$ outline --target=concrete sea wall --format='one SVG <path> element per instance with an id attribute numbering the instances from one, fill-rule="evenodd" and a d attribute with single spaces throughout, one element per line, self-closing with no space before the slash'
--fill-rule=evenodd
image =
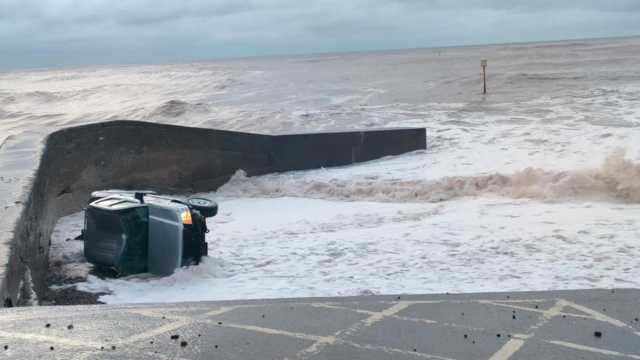
<path id="1" fill-rule="evenodd" d="M 22 134 L 8 138 L 0 148 L 0 230 L 0 298 L 4 307 L 35 304 L 44 292 L 51 232 L 59 218 L 81 210 L 92 191 L 109 188 L 132 189 L 152 189 L 165 194 L 188 192 L 213 191 L 223 184 L 239 169 L 245 170 L 249 176 L 288 171 L 347 165 L 426 148 L 426 129 L 393 129 L 281 135 L 265 135 L 186 127 L 131 121 L 113 121 L 67 128 L 49 133 L 45 131 Z"/>

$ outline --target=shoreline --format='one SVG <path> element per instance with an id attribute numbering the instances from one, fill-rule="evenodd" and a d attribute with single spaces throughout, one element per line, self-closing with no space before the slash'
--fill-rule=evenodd
<path id="1" fill-rule="evenodd" d="M 59 271 L 62 268 L 56 267 L 50 269 L 46 281 L 46 288 L 44 298 L 40 302 L 40 306 L 57 306 L 80 305 L 89 305 L 106 304 L 98 300 L 100 296 L 107 295 L 107 293 L 94 293 L 77 290 L 75 285 L 63 289 L 55 290 L 50 287 L 55 286 L 61 286 L 75 284 L 79 282 L 86 281 L 86 277 L 70 277 L 65 275 Z"/>

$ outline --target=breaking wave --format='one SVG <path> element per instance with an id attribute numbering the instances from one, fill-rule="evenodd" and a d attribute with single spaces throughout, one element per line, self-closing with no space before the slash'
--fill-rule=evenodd
<path id="1" fill-rule="evenodd" d="M 222 187 L 218 190 L 217 195 L 225 197 L 261 197 L 266 198 L 285 197 L 318 198 L 345 201 L 366 201 L 396 203 L 424 202 L 429 203 L 440 202 L 465 197 L 487 195 L 495 195 L 519 199 L 523 198 L 534 199 L 552 202 L 578 198 L 588 198 L 592 200 L 608 200 L 615 199 L 632 203 L 640 203 L 640 165 L 626 158 L 624 149 L 617 149 L 607 156 L 600 167 L 578 171 L 555 172 L 536 168 L 528 168 L 512 174 L 493 174 L 477 176 L 446 177 L 436 180 L 394 180 L 369 178 L 344 180 L 338 179 L 323 181 L 287 176 L 269 176 L 250 178 L 241 169 Z"/>
<path id="2" fill-rule="evenodd" d="M 587 75 L 559 74 L 542 74 L 518 73 L 507 77 L 506 81 L 515 84 L 519 84 L 524 81 L 568 81 L 583 80 L 588 79 Z"/>
<path id="3" fill-rule="evenodd" d="M 162 117 L 175 118 L 182 116 L 188 112 L 206 112 L 210 109 L 207 105 L 200 103 L 191 104 L 180 100 L 171 100 L 166 102 L 160 106 L 154 109 L 149 115 L 150 118 L 158 117 Z"/>

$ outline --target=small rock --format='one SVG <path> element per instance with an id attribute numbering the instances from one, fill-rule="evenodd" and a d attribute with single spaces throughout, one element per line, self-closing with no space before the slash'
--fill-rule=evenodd
<path id="1" fill-rule="evenodd" d="M 603 311 L 606 311 L 606 309 L 603 309 Z"/>
<path id="2" fill-rule="evenodd" d="M 162 319 L 165 319 L 165 316 L 163 316 Z"/>
<path id="3" fill-rule="evenodd" d="M 54 348 L 52 345 L 50 348 L 50 351 L 53 351 L 54 349 Z"/>
<path id="4" fill-rule="evenodd" d="M 67 326 L 67 329 L 71 330 L 72 329 L 75 327 L 71 324 Z"/>
<path id="5" fill-rule="evenodd" d="M 466 339 L 467 338 L 467 334 L 464 334 L 464 338 Z"/>
<path id="6" fill-rule="evenodd" d="M 463 316 L 466 314 L 463 312 L 462 315 Z"/>
<path id="7" fill-rule="evenodd" d="M 508 337 L 511 338 L 511 335 L 509 333 Z"/>
<path id="8" fill-rule="evenodd" d="M 417 349 L 413 349 L 414 352 L 417 352 Z"/>
<path id="9" fill-rule="evenodd" d="M 112 345 L 111 349 L 112 347 L 112 350 L 116 350 L 116 345 Z"/>
<path id="10" fill-rule="evenodd" d="M 602 337 L 602 332 L 598 331 L 596 331 L 595 333 L 594 331 L 594 336 L 599 338 Z"/>
<path id="11" fill-rule="evenodd" d="M 102 345 L 101 350 L 104 350 L 104 346 L 103 347 Z"/>
<path id="12" fill-rule="evenodd" d="M 262 315 L 263 318 L 265 318 L 265 315 Z"/>
<path id="13" fill-rule="evenodd" d="M 635 318 L 636 323 L 638 321 L 640 320 L 637 318 Z"/>
<path id="14" fill-rule="evenodd" d="M 475 341 L 472 341 L 472 344 L 475 344 Z"/>
<path id="15" fill-rule="evenodd" d="M 516 316 L 514 315 L 512 315 L 512 319 L 516 319 Z"/>
<path id="16" fill-rule="evenodd" d="M 49 323 L 48 322 L 45 326 L 46 328 L 50 328 L 51 324 Z"/>
<path id="17" fill-rule="evenodd" d="M 513 310 L 513 314 L 517 313 L 515 312 L 517 311 Z"/>
<path id="18" fill-rule="evenodd" d="M 222 325 L 222 322 L 218 322 L 218 325 Z"/>
<path id="19" fill-rule="evenodd" d="M 4 348 L 4 350 L 8 350 L 9 347 L 7 346 L 9 345 L 5 345 Z"/>
<path id="20" fill-rule="evenodd" d="M 507 296 L 508 300 L 510 297 L 511 296 Z"/>
<path id="21" fill-rule="evenodd" d="M 218 345 L 216 343 L 215 348 L 216 349 L 218 349 Z"/>
<path id="22" fill-rule="evenodd" d="M 201 334 L 198 334 L 198 337 L 201 337 Z"/>
<path id="23" fill-rule="evenodd" d="M 538 305 L 535 305 L 535 308 L 538 309 L 539 308 Z"/>
<path id="24" fill-rule="evenodd" d="M 188 343 L 186 342 L 188 341 L 183 340 L 182 342 L 181 340 L 181 344 L 180 342 L 181 347 L 186 347 Z"/>
<path id="25" fill-rule="evenodd" d="M 171 339 L 174 340 L 178 339 L 179 337 L 179 335 L 171 335 Z"/>
<path id="26" fill-rule="evenodd" d="M 150 341 L 150 344 L 154 344 L 154 341 Z"/>
<path id="27" fill-rule="evenodd" d="M 566 315 L 563 315 L 563 318 L 566 318 Z"/>
<path id="28" fill-rule="evenodd" d="M 500 337 L 502 335 L 498 334 L 497 333 L 497 337 Z"/>

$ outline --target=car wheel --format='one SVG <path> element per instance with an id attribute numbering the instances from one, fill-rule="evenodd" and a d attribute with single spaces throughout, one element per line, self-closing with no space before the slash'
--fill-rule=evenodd
<path id="1" fill-rule="evenodd" d="M 188 205 L 199 212 L 206 218 L 213 217 L 217 214 L 218 210 L 218 204 L 211 200 L 204 198 L 194 197 L 187 200 Z"/>

